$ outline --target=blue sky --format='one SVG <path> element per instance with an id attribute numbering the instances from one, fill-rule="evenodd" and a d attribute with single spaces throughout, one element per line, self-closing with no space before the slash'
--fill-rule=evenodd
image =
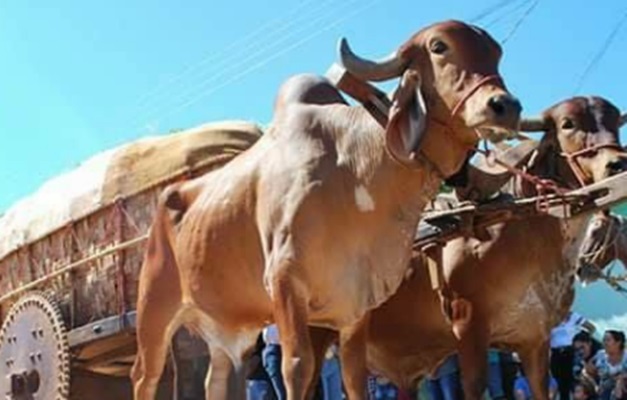
<path id="1" fill-rule="evenodd" d="M 48 178 L 72 168 L 90 155 L 138 137 L 223 119 L 247 119 L 264 123 L 270 121 L 272 104 L 278 85 L 290 75 L 302 72 L 323 73 L 334 59 L 337 39 L 346 35 L 358 53 L 375 57 L 387 54 L 417 30 L 430 23 L 449 18 L 471 20 L 498 5 L 497 11 L 477 21 L 499 40 L 507 38 L 533 0 L 449 0 L 427 1 L 389 0 L 360 0 L 168 1 L 127 1 L 111 0 L 106 2 L 5 0 L 0 3 L 0 123 L 0 211 L 34 190 Z M 627 9 L 625 0 L 568 0 L 541 0 L 504 45 L 502 72 L 511 90 L 522 100 L 526 113 L 533 114 L 575 92 L 582 73 Z M 587 76 L 577 94 L 599 94 L 627 110 L 627 84 L 624 76 L 627 64 L 627 25 L 616 34 L 613 44 Z"/>

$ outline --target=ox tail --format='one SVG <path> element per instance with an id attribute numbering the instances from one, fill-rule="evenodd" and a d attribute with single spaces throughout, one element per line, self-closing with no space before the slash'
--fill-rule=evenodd
<path id="1" fill-rule="evenodd" d="M 174 250 L 175 226 L 182 217 L 186 209 L 185 204 L 179 193 L 179 183 L 166 188 L 159 198 L 150 231 L 144 256 L 144 260 L 140 272 L 138 301 L 144 300 L 157 295 L 160 290 L 167 290 L 172 296 L 179 292 L 178 300 L 180 300 L 180 279 Z"/>

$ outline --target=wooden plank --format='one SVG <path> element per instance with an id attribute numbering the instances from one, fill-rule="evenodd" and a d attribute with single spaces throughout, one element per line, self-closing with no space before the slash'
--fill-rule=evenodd
<path id="1" fill-rule="evenodd" d="M 94 341 L 99 340 L 125 332 L 135 330 L 136 322 L 136 311 L 132 311 L 121 315 L 109 317 L 80 327 L 72 330 L 68 334 L 68 339 L 70 347 L 75 347 L 82 346 Z"/>
<path id="2" fill-rule="evenodd" d="M 362 104 L 377 121 L 380 125 L 385 126 L 387 125 L 389 110 L 391 106 L 391 102 L 386 93 L 369 83 L 361 80 L 357 78 L 340 65 L 333 63 L 325 75 L 336 88 L 347 94 Z"/>
<path id="3" fill-rule="evenodd" d="M 601 209 L 614 206 L 627 201 L 627 172 L 622 172 L 622 173 L 576 190 L 570 193 L 576 196 L 588 196 L 592 197 L 592 202 L 587 205 L 585 211 L 587 211 L 589 207 L 597 209 Z"/>

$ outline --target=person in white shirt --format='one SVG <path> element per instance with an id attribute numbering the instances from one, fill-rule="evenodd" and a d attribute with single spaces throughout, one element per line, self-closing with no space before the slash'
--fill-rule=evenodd
<path id="1" fill-rule="evenodd" d="M 574 356 L 574 349 L 572 345 L 574 336 L 581 331 L 585 330 L 592 334 L 596 329 L 592 323 L 577 313 L 570 311 L 563 321 L 551 331 L 550 344 L 551 348 L 550 365 L 551 373 L 558 383 L 559 395 L 560 400 L 569 400 L 574 387 L 574 376 L 573 372 Z"/>
<path id="2" fill-rule="evenodd" d="M 280 344 L 278 328 L 276 324 L 273 324 L 265 327 L 262 333 L 265 346 L 262 352 L 262 362 L 274 389 L 276 400 L 285 400 L 287 397 L 281 370 L 281 364 L 282 356 Z"/>

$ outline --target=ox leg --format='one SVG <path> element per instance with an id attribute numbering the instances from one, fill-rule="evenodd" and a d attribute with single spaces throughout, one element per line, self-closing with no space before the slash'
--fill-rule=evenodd
<path id="1" fill-rule="evenodd" d="M 306 291 L 304 287 L 286 274 L 273 280 L 273 296 L 274 318 L 279 330 L 280 339 L 282 350 L 282 363 L 281 367 L 284 380 L 287 398 L 291 400 L 303 400 L 306 396 L 314 374 L 315 360 L 308 325 Z"/>
<path id="2" fill-rule="evenodd" d="M 329 329 L 317 327 L 310 327 L 310 334 L 315 361 L 314 365 L 314 373 L 311 384 L 310 384 L 307 395 L 307 399 L 314 399 L 316 387 L 320 379 L 322 366 L 325 361 L 326 352 L 337 335 L 335 331 Z"/>
<path id="3" fill-rule="evenodd" d="M 464 397 L 465 400 L 477 400 L 482 399 L 487 386 L 487 372 L 488 368 L 487 353 L 489 345 L 489 330 L 487 322 L 479 313 L 474 311 L 471 303 L 464 299 L 457 299 L 452 302 L 453 314 L 453 322 L 459 341 L 458 347 Z"/>
<path id="4" fill-rule="evenodd" d="M 525 373 L 531 389 L 533 398 L 539 400 L 548 400 L 549 366 L 549 355 L 550 347 L 548 342 L 545 341 L 540 344 L 534 343 L 534 345 L 527 346 L 523 349 L 518 351 Z"/>
<path id="5" fill-rule="evenodd" d="M 205 381 L 205 398 L 208 400 L 225 400 L 236 397 L 241 398 L 238 392 L 242 390 L 237 387 L 238 383 L 236 377 L 236 372 L 233 364 L 227 353 L 217 346 L 211 347 L 211 361 Z"/>
<path id="6" fill-rule="evenodd" d="M 368 373 L 366 355 L 367 329 L 369 321 L 369 313 L 365 317 L 353 326 L 340 332 L 340 359 L 342 367 L 342 374 L 347 396 L 351 400 L 368 400 L 367 381 Z"/>
<path id="7" fill-rule="evenodd" d="M 133 382 L 135 400 L 151 400 L 155 398 L 160 378 L 166 361 L 169 345 L 176 327 L 169 326 L 175 312 L 168 313 L 167 310 L 157 309 L 148 305 L 143 308 L 140 303 L 138 308 L 137 319 L 137 341 L 138 349 L 136 358 L 131 373 L 131 378 Z"/>
<path id="8" fill-rule="evenodd" d="M 247 362 L 248 356 L 254 346 L 259 333 L 258 329 L 246 332 L 223 334 L 223 337 L 229 339 L 219 345 L 212 341 L 205 339 L 210 342 L 211 362 L 205 381 L 205 398 L 208 400 L 246 400 L 246 376 L 248 372 L 249 366 Z"/>

